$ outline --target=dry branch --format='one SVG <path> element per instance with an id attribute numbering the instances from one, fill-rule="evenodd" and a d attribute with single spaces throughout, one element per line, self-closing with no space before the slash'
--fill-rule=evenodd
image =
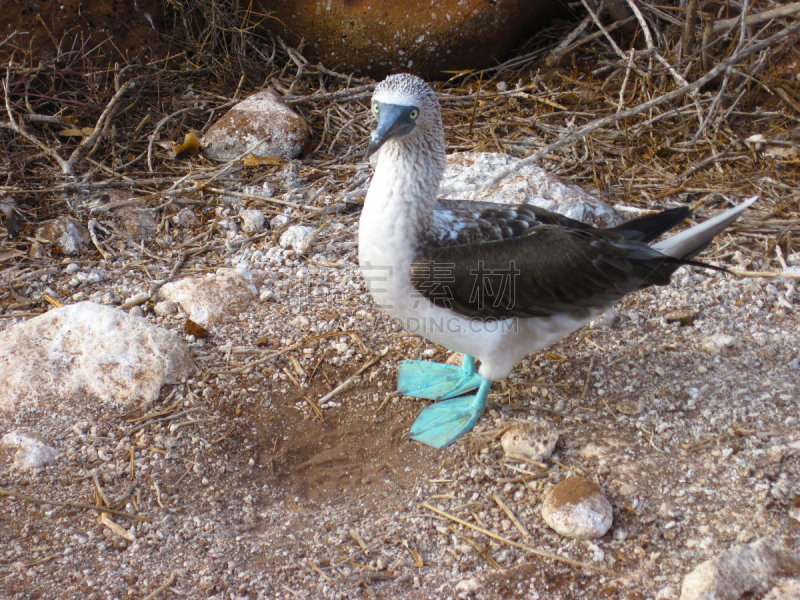
<path id="1" fill-rule="evenodd" d="M 764 40 L 754 43 L 738 52 L 731 57 L 721 62 L 703 76 L 693 82 L 627 110 L 619 112 L 614 115 L 593 121 L 573 131 L 534 154 L 517 162 L 494 177 L 480 185 L 473 196 L 477 198 L 479 194 L 489 189 L 507 177 L 518 172 L 523 167 L 534 163 L 543 157 L 565 146 L 570 145 L 592 133 L 620 121 L 642 113 L 673 100 L 680 98 L 706 84 L 725 71 L 746 57 L 762 50 L 800 31 L 800 22 L 797 22 Z"/>

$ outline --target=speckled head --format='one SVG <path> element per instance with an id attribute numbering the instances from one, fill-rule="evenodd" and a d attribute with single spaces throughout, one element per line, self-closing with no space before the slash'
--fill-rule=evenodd
<path id="1" fill-rule="evenodd" d="M 410 74 L 395 74 L 388 77 L 376 86 L 372 99 L 371 110 L 378 120 L 376 127 L 372 134 L 367 156 L 375 152 L 389 139 L 405 137 L 414 134 L 425 134 L 430 131 L 438 133 L 441 129 L 440 107 L 435 93 L 425 81 L 418 77 Z"/>

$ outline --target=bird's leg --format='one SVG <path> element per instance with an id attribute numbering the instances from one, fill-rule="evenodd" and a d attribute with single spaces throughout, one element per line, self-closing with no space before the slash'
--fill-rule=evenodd
<path id="1" fill-rule="evenodd" d="M 492 382 L 481 378 L 481 382 L 476 394 L 451 399 L 438 402 L 427 407 L 422 411 L 412 426 L 409 435 L 413 439 L 435 448 L 443 448 L 450 445 L 467 432 L 472 429 L 484 412 L 487 401 L 489 389 Z"/>
<path id="2" fill-rule="evenodd" d="M 477 373 L 475 369 L 475 358 L 466 354 L 461 367 L 426 361 L 401 361 L 398 371 L 398 384 L 397 391 L 403 395 L 433 400 L 440 400 L 456 397 L 478 388 L 483 380 Z"/>

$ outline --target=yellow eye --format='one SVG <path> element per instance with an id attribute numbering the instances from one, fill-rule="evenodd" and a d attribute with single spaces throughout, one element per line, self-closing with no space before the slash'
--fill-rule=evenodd
<path id="1" fill-rule="evenodd" d="M 379 112 L 379 107 L 377 103 L 373 103 L 372 109 L 375 114 L 378 114 Z"/>
<path id="2" fill-rule="evenodd" d="M 409 114 L 409 117 L 412 119 L 416 119 L 418 116 L 419 112 L 417 109 L 413 109 Z"/>

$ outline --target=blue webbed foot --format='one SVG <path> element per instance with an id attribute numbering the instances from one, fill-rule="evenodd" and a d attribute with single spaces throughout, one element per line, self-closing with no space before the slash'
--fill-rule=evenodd
<path id="1" fill-rule="evenodd" d="M 433 400 L 453 398 L 478 388 L 483 380 L 476 372 L 473 357 L 465 355 L 462 367 L 426 361 L 401 361 L 398 371 L 398 382 L 397 391 L 403 395 Z"/>
<path id="2" fill-rule="evenodd" d="M 481 383 L 476 394 L 440 401 L 425 408 L 420 414 L 412 426 L 409 435 L 413 439 L 438 449 L 449 446 L 467 432 L 472 429 L 484 412 L 488 396 L 488 392 L 492 382 L 481 378 Z"/>

